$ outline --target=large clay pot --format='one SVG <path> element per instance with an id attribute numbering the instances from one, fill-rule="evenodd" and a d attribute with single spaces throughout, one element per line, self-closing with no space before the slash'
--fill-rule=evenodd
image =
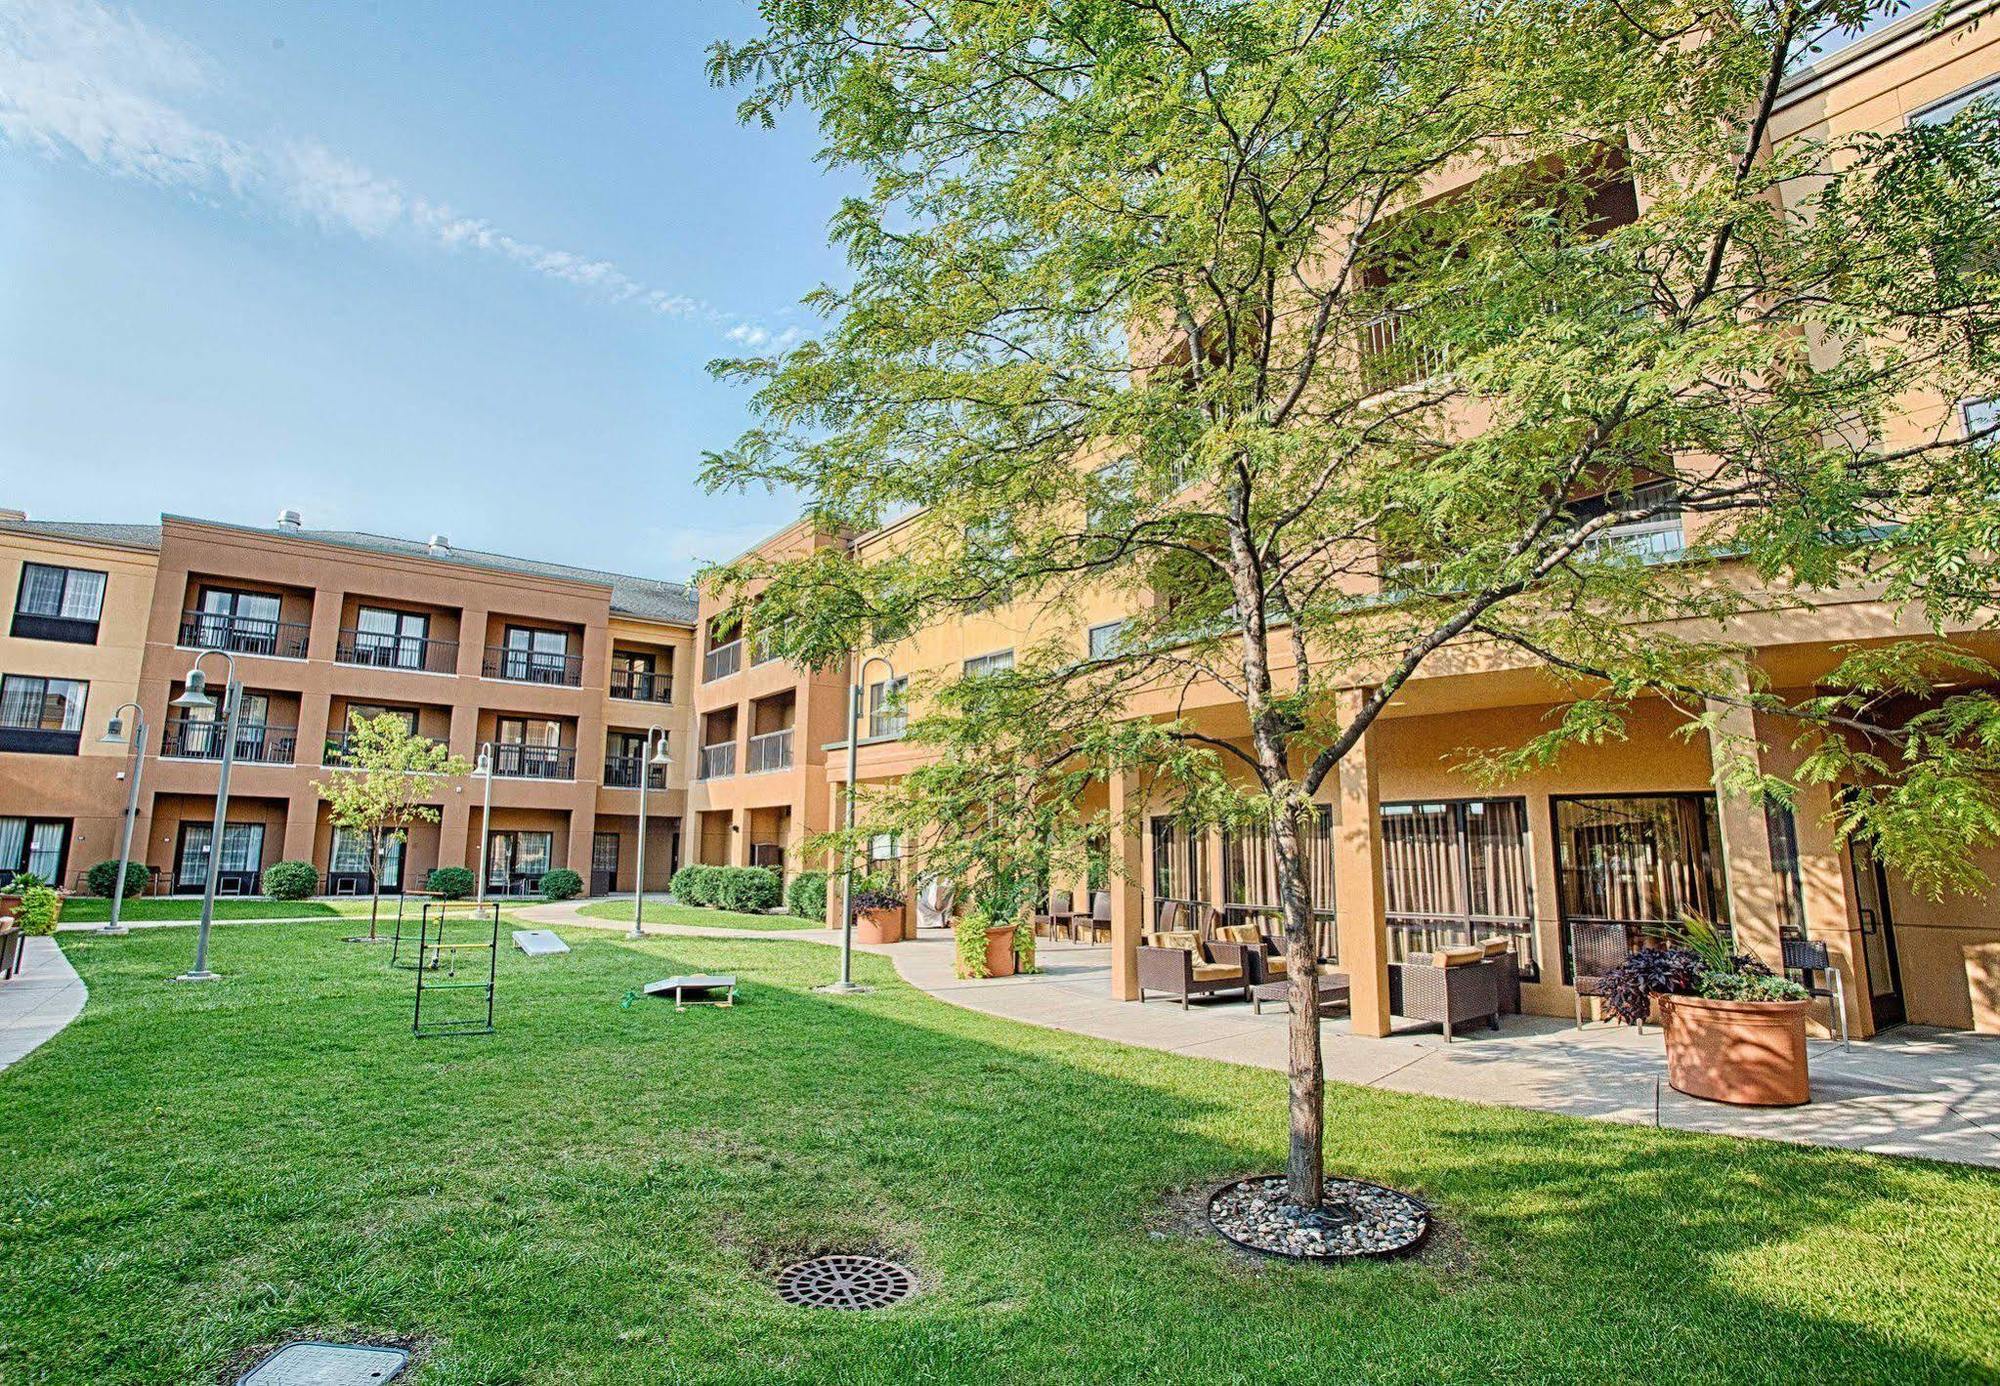
<path id="1" fill-rule="evenodd" d="M 997 978 L 1015 975 L 1014 937 L 1017 926 L 989 926 L 985 938 L 985 961 L 988 976 Z"/>
<path id="2" fill-rule="evenodd" d="M 904 933 L 904 913 L 901 908 L 889 909 L 856 910 L 854 937 L 857 943 L 876 945 L 894 943 L 902 940 Z"/>
<path id="3" fill-rule="evenodd" d="M 1668 1062 L 1669 1083 L 1675 1090 L 1694 1097 L 1740 1105 L 1783 1106 L 1804 1104 L 1810 1100 L 1805 1029 L 1808 1001 L 1732 1001 L 1676 996 L 1659 998 Z"/>

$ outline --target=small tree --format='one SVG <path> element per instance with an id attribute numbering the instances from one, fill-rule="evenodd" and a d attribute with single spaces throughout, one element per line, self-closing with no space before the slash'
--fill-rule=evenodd
<path id="1" fill-rule="evenodd" d="M 332 826 L 364 837 L 372 892 L 368 941 L 377 939 L 382 872 L 388 849 L 406 840 L 411 823 L 439 821 L 439 811 L 430 805 L 444 779 L 463 777 L 471 768 L 465 758 L 452 754 L 442 742 L 418 735 L 403 718 L 387 713 L 371 718 L 353 717 L 341 768 L 330 780 L 313 785 L 328 807 Z"/>

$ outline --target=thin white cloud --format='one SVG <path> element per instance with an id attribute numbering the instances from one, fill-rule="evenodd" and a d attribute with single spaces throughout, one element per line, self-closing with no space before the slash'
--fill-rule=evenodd
<path id="1" fill-rule="evenodd" d="M 187 107 L 219 86 L 214 67 L 198 49 L 98 0 L 0 0 L 0 140 L 50 159 L 74 159 L 106 173 L 205 196 L 227 195 L 247 203 L 272 206 L 328 229 L 372 239 L 411 234 L 445 251 L 473 251 L 616 303 L 631 304 L 662 316 L 706 323 L 739 347 L 784 350 L 802 336 L 798 327 L 777 330 L 691 297 L 646 285 L 606 260 L 538 244 L 403 189 L 398 183 L 308 139 L 272 144 L 233 137 L 191 115 Z"/>
<path id="2" fill-rule="evenodd" d="M 744 553 L 770 536 L 773 527 L 766 521 L 735 526 L 681 526 L 657 530 L 648 536 L 649 570 L 691 576 L 705 563 L 723 564 Z"/>

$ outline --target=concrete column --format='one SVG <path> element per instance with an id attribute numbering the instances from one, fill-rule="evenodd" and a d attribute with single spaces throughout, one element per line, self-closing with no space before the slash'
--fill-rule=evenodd
<path id="1" fill-rule="evenodd" d="M 478 863 L 476 850 L 467 860 L 468 842 L 479 812 L 484 783 L 468 777 L 461 782 L 455 793 L 449 786 L 441 796 L 440 836 L 438 862 L 439 867 L 467 867 L 477 872 Z"/>
<path id="2" fill-rule="evenodd" d="M 332 663 L 335 659 L 341 612 L 345 597 L 345 592 L 321 588 L 313 593 L 307 655 L 310 660 Z"/>
<path id="3" fill-rule="evenodd" d="M 581 876 L 588 891 L 590 879 L 595 816 L 593 808 L 587 805 L 574 807 L 569 811 L 569 836 L 566 866 Z"/>
<path id="4" fill-rule="evenodd" d="M 750 813 L 746 808 L 739 807 L 731 810 L 731 831 L 726 853 L 729 865 L 748 866 L 751 835 Z M 739 763 L 743 751 L 739 745 Z"/>
<path id="5" fill-rule="evenodd" d="M 1115 829 L 1109 846 L 1110 860 L 1112 995 L 1121 1002 L 1138 1000 L 1137 955 L 1141 934 L 1151 927 L 1145 916 L 1143 830 L 1138 826 L 1141 790 L 1135 774 L 1115 770 L 1109 780 L 1109 815 Z"/>
<path id="6" fill-rule="evenodd" d="M 461 613 L 457 673 L 460 678 L 478 679 L 482 677 L 488 624 L 491 612 L 483 609 L 463 609 Z"/>
<path id="7" fill-rule="evenodd" d="M 1833 798 L 1830 786 L 1818 784 L 1801 787 L 1794 810 L 1806 936 L 1827 945 L 1830 963 L 1842 974 L 1849 1031 L 1852 1037 L 1864 1037 L 1875 1033 L 1863 959 L 1859 912 L 1846 851 L 1835 839 L 1831 825 Z"/>
<path id="8" fill-rule="evenodd" d="M 1382 881 L 1382 850 L 1377 818 L 1379 772 L 1375 732 L 1371 729 L 1342 760 L 1337 770 L 1336 798 L 1338 823 L 1335 832 L 1335 876 L 1339 969 L 1349 977 L 1352 1034 L 1379 1038 L 1391 1032 L 1387 970 L 1388 944 Z M 1364 697 L 1362 690 L 1347 690 L 1337 694 L 1337 713 L 1343 724 L 1357 713 Z"/>
<path id="9" fill-rule="evenodd" d="M 323 865 L 315 860 L 314 850 L 319 801 L 318 793 L 309 786 L 288 796 L 282 851 L 282 859 L 312 862 L 317 866 Z"/>
<path id="10" fill-rule="evenodd" d="M 1725 760 L 1747 750 L 1761 761 L 1762 751 L 1754 712 L 1746 706 L 1710 700 L 1706 708 L 1712 717 L 1711 756 L 1718 778 L 1718 807 L 1732 929 L 1737 950 L 1754 955 L 1776 969 L 1782 964 L 1777 895 L 1780 886 L 1770 851 L 1768 830 L 1761 799 L 1725 791 L 1719 781 Z M 1737 691 L 1748 694 L 1750 687 L 1746 672 L 1738 670 Z"/>

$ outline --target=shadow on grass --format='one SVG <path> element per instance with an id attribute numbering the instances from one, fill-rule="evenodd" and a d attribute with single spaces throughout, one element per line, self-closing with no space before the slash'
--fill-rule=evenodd
<path id="1" fill-rule="evenodd" d="M 317 924 L 233 929 L 214 959 L 223 983 L 176 987 L 185 931 L 65 941 L 93 993 L 72 1029 L 0 1081 L 0 1147 L 9 1153 L 0 1289 L 14 1309 L 0 1343 L 0 1379 L 150 1382 L 205 1379 L 242 1344 L 340 1330 L 427 1336 L 437 1347 L 419 1382 L 1326 1380 L 1646 1379 L 1977 1379 L 2000 1361 L 1988 1279 L 2000 1246 L 2000 1181 L 1983 1172 L 1612 1126 L 1345 1087 L 1329 1092 L 1329 1162 L 1339 1171 L 1417 1191 L 1434 1204 L 1460 1257 L 1329 1269 L 1256 1262 L 1166 1226 L 1166 1192 L 1278 1165 L 1285 1132 L 1280 1075 L 1042 1031 L 952 1008 L 902 986 L 883 958 L 856 959 L 872 995 L 837 1000 L 815 993 L 829 955 L 815 944 L 675 938 L 630 942 L 579 928 L 561 958 L 502 957 L 497 1035 L 413 1042 L 408 1032 L 411 979 Z M 918 1301 L 879 1317 L 803 1313 L 776 1304 L 766 1277 L 786 1257 L 832 1248 L 880 1250 L 912 1258 L 926 1286 Z M 693 968 L 737 971 L 746 984 L 733 1011 L 618 1002 L 645 979 Z"/>

